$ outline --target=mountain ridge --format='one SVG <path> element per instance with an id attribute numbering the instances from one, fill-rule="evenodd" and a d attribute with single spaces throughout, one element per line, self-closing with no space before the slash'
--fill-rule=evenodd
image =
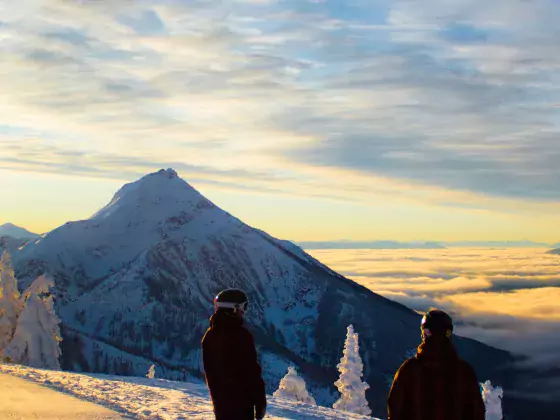
<path id="1" fill-rule="evenodd" d="M 12 223 L 8 222 L 0 226 L 0 237 L 7 236 L 17 239 L 23 239 L 30 240 L 35 239 L 40 237 L 40 235 L 29 231 L 26 229 L 15 225 Z"/>

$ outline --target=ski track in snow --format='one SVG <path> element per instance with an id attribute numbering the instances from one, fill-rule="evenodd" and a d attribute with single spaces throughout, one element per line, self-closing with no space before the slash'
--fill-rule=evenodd
<path id="1" fill-rule="evenodd" d="M 85 374 L 37 369 L 19 365 L 0 364 L 0 372 L 17 376 L 112 409 L 120 413 L 134 416 L 139 419 L 168 420 L 214 419 L 211 404 L 206 386 L 201 384 L 134 377 L 125 377 L 97 374 Z M 327 420 L 344 419 L 370 419 L 372 418 L 294 402 L 268 397 L 269 405 L 266 419 L 274 420 L 295 419 L 323 419 Z"/>

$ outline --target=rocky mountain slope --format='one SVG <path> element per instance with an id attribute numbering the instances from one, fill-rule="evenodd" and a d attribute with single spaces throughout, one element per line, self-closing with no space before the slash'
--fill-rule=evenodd
<path id="1" fill-rule="evenodd" d="M 385 417 L 385 401 L 390 379 L 408 352 L 418 344 L 420 316 L 408 308 L 380 296 L 332 271 L 290 242 L 281 241 L 249 226 L 217 207 L 170 170 L 161 170 L 123 187 L 106 206 L 88 220 L 69 222 L 15 252 L 16 272 L 23 289 L 36 276 L 46 271 L 55 276 L 57 309 L 63 322 L 63 369 L 119 374 L 144 374 L 153 360 L 167 379 L 182 379 L 186 374 L 201 376 L 200 340 L 207 327 L 214 295 L 226 287 L 240 287 L 248 293 L 251 301 L 247 320 L 257 339 L 269 392 L 274 391 L 289 365 L 296 365 L 308 383 L 308 388 L 320 404 L 332 404 L 335 399 L 336 366 L 341 356 L 347 325 L 351 323 L 359 334 L 366 379 L 371 386 L 368 396 L 374 416 Z M 456 338 L 461 355 L 474 364 L 480 378 L 512 388 L 515 372 L 509 367 L 514 358 L 509 354 L 469 339 Z"/>

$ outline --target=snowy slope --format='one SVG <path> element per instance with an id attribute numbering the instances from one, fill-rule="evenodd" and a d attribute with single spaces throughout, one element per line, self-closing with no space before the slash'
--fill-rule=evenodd
<path id="1" fill-rule="evenodd" d="M 17 226 L 11 223 L 6 223 L 0 226 L 0 237 L 7 236 L 17 239 L 34 239 L 40 236 L 27 230 L 23 228 Z"/>
<path id="2" fill-rule="evenodd" d="M 63 369 L 140 376 L 155 362 L 166 379 L 183 379 L 186 375 L 201 377 L 200 341 L 207 327 L 214 295 L 226 287 L 239 287 L 247 292 L 251 301 L 247 321 L 259 347 L 268 393 L 275 390 L 289 365 L 296 366 L 319 404 L 331 405 L 337 397 L 333 383 L 337 378 L 336 366 L 341 356 L 347 327 L 351 322 L 359 334 L 366 381 L 372 386 L 367 395 L 374 414 L 383 417 L 388 389 L 387 378 L 392 376 L 409 350 L 418 344 L 420 316 L 406 307 L 382 297 L 332 271 L 292 243 L 279 240 L 249 226 L 217 207 L 169 169 L 153 173 L 123 187 L 105 207 L 88 220 L 67 223 L 17 251 L 14 256 L 20 287 L 24 287 L 46 270 L 54 276 L 57 310 L 63 322 Z M 480 377 L 509 388 L 514 378 L 508 366 L 513 359 L 508 353 L 465 339 L 457 339 L 461 354 L 474 364 Z"/>
<path id="3" fill-rule="evenodd" d="M 13 254 L 17 253 L 19 248 L 23 246 L 29 240 L 23 239 L 14 238 L 10 236 L 0 236 L 0 253 L 7 251 Z"/>
<path id="4" fill-rule="evenodd" d="M 27 420 L 35 419 L 48 420 L 120 420 L 133 418 L 130 416 L 124 416 L 104 407 L 54 390 L 42 385 L 4 373 L 0 372 L 0 419 Z"/>
<path id="5" fill-rule="evenodd" d="M 86 375 L 74 373 L 34 369 L 18 365 L 0 364 L 0 372 L 8 373 L 99 404 L 134 418 L 155 420 L 196 419 L 214 419 L 207 389 L 204 384 L 199 384 L 138 377 L 123 377 L 103 375 Z M 317 407 L 270 397 L 266 419 L 274 420 L 295 419 L 323 419 L 327 420 L 344 419 L 372 419 L 367 417 L 340 412 L 322 407 Z"/>

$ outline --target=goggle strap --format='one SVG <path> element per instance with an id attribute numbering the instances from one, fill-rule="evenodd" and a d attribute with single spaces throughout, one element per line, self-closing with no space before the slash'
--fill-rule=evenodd
<path id="1" fill-rule="evenodd" d="M 428 338 L 432 336 L 434 334 L 428 328 L 424 328 L 422 331 L 424 336 L 428 337 Z M 448 329 L 445 333 L 446 338 L 449 339 L 452 337 L 452 331 Z"/>
<path id="2" fill-rule="evenodd" d="M 239 303 L 223 302 L 216 302 L 216 307 L 219 308 L 225 308 L 237 310 L 240 309 L 246 310 L 248 303 L 248 302 Z"/>

